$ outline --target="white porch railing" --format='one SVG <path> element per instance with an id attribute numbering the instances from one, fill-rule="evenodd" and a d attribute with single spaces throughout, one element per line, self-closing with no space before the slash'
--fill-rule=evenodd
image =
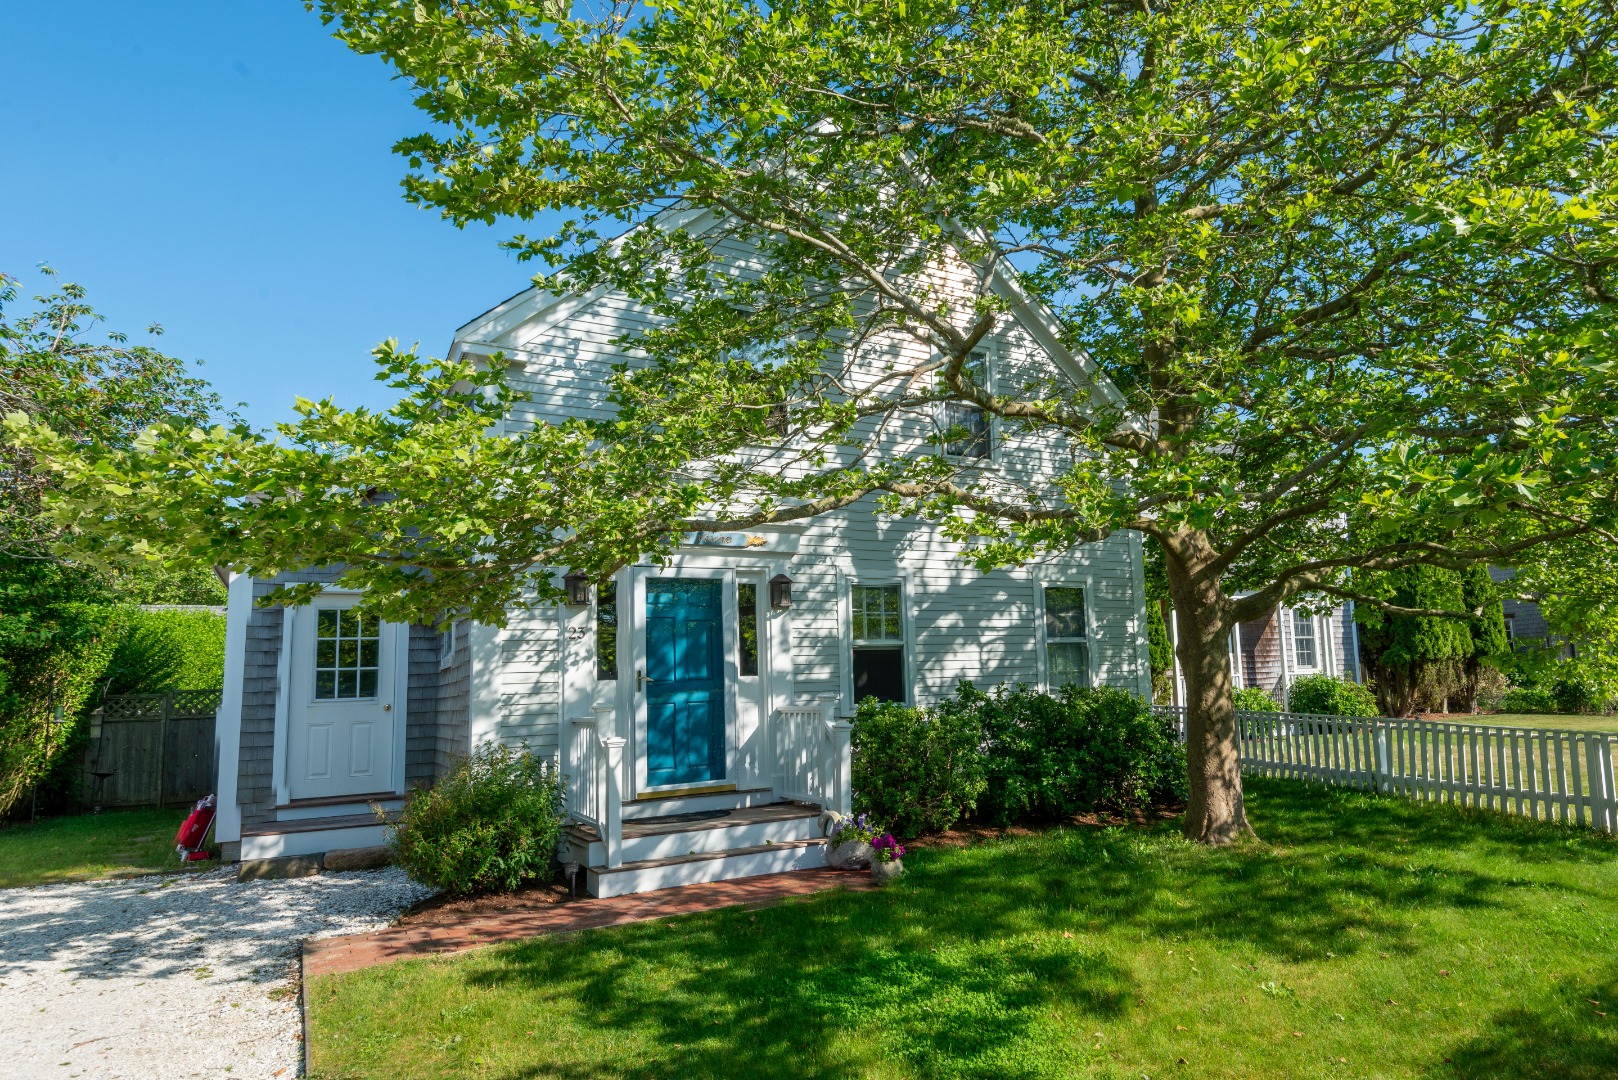
<path id="1" fill-rule="evenodd" d="M 844 814 L 851 812 L 851 724 L 837 717 L 838 695 L 829 694 L 818 697 L 816 705 L 780 707 L 775 714 L 776 742 L 780 781 L 778 794 L 788 799 L 817 805 Z"/>
<path id="2" fill-rule="evenodd" d="M 1313 714 L 1237 711 L 1243 773 L 1301 779 L 1397 794 L 1420 801 L 1452 803 L 1618 832 L 1618 788 L 1614 772 L 1614 748 L 1618 734 L 1385 718 L 1360 719 Z M 1155 712 L 1177 717 L 1180 736 L 1184 736 L 1184 708 L 1159 706 Z"/>
<path id="3" fill-rule="evenodd" d="M 607 868 L 615 868 L 622 864 L 622 776 L 624 739 L 616 734 L 615 711 L 610 705 L 595 708 L 593 717 L 573 719 L 569 724 L 563 749 L 562 773 L 564 778 L 566 810 L 572 819 L 595 828 L 604 843 Z"/>

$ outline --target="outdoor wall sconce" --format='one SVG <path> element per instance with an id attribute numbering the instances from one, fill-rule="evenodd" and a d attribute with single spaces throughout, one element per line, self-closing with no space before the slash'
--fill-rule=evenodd
<path id="1" fill-rule="evenodd" d="M 769 581 L 771 607 L 776 610 L 785 610 L 791 607 L 792 601 L 792 581 L 786 574 L 778 574 Z"/>
<path id="2" fill-rule="evenodd" d="M 590 598 L 590 584 L 588 576 L 580 570 L 571 570 L 563 579 L 569 605 L 578 606 L 588 605 Z"/>

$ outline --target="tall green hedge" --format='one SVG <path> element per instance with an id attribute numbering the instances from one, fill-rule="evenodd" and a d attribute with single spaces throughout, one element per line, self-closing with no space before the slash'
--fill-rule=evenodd
<path id="1" fill-rule="evenodd" d="M 175 609 L 133 610 L 106 673 L 110 693 L 157 693 L 171 690 L 216 688 L 222 685 L 225 638 L 225 616 L 209 611 Z"/>

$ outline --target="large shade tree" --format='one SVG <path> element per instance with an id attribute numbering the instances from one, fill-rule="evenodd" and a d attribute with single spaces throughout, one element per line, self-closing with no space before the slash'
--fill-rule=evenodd
<path id="1" fill-rule="evenodd" d="M 1611 0 L 1465 3 L 1212 0 L 1162 3 L 699 0 L 572 10 L 521 0 L 325 0 L 315 6 L 354 50 L 383 57 L 412 87 L 433 128 L 404 142 L 407 196 L 459 223 L 563 211 L 564 227 L 511 245 L 545 265 L 548 290 L 621 289 L 662 318 L 630 343 L 642 359 L 619 374 L 612 422 L 559 424 L 514 441 L 488 428 L 509 399 L 497 372 L 382 351 L 385 370 L 408 398 L 383 415 L 311 403 L 275 444 L 244 431 L 158 432 L 131 455 L 48 447 L 81 533 L 112 554 L 149 541 L 261 571 L 341 561 L 384 615 L 503 617 L 536 566 L 579 566 L 596 573 L 670 547 L 687 528 L 785 522 L 872 498 L 882 513 L 941 519 L 983 568 L 1017 562 L 1131 529 L 1161 544 L 1186 686 L 1191 838 L 1225 843 L 1246 833 L 1226 642 L 1230 627 L 1300 594 L 1392 607 L 1377 575 L 1421 564 L 1457 569 L 1612 525 L 1614 243 L 1615 20 Z M 1004 432 L 1047 441 L 1064 465 L 1035 490 L 934 454 L 864 453 L 888 419 L 932 414 L 942 400 L 994 414 Z M 974 347 L 1007 323 L 1010 270 L 1107 392 L 1056 377 L 1026 385 L 990 384 L 970 361 Z M 930 357 L 868 384 L 841 378 L 849 344 L 886 332 L 918 339 Z M 627 228 L 687 207 L 723 215 L 701 238 L 679 228 Z M 936 270 L 957 258 L 977 287 L 963 298 L 935 291 Z M 762 249 L 770 273 L 724 273 L 725 247 Z"/>

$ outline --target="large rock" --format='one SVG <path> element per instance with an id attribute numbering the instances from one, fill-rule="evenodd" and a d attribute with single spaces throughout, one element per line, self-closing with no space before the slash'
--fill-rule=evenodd
<path id="1" fill-rule="evenodd" d="M 391 850 L 385 845 L 371 846 L 327 851 L 324 856 L 324 870 L 328 872 L 337 872 L 378 869 L 387 866 L 391 861 Z"/>
<path id="2" fill-rule="evenodd" d="M 244 860 L 238 864 L 238 881 L 291 878 L 317 875 L 321 871 L 322 859 L 320 854 Z"/>
<path id="3" fill-rule="evenodd" d="M 871 844 L 862 840 L 853 840 L 833 845 L 827 855 L 827 864 L 836 869 L 867 869 L 873 861 L 874 854 Z"/>

